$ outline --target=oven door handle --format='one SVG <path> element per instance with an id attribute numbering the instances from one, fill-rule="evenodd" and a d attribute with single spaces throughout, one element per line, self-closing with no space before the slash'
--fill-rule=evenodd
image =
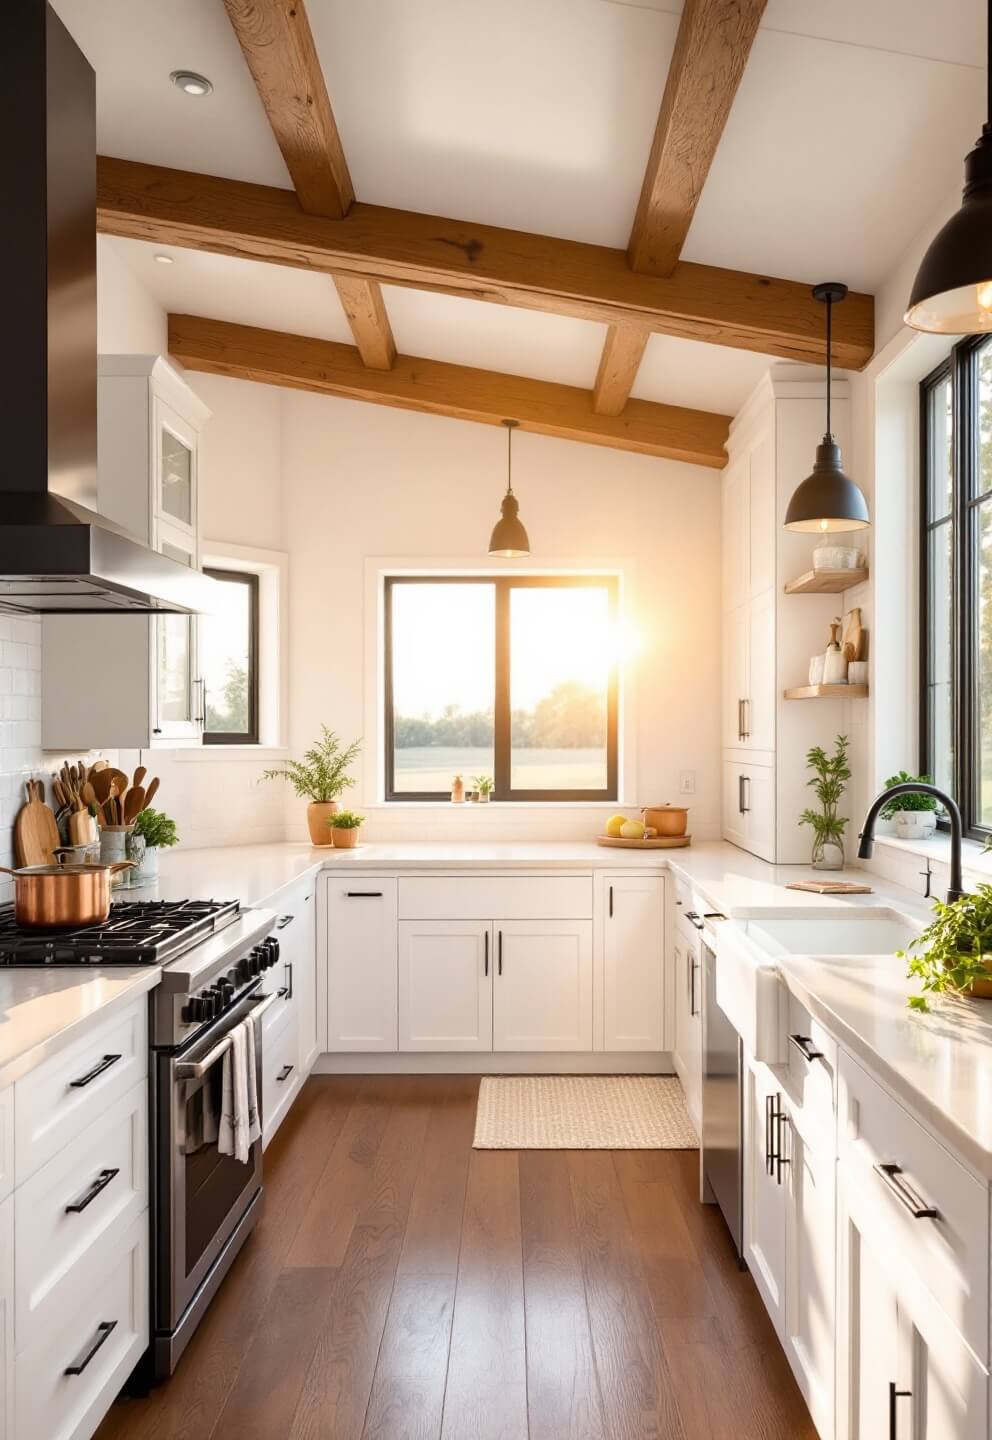
<path id="1" fill-rule="evenodd" d="M 179 1061 L 175 1067 L 175 1078 L 179 1080 L 189 1080 L 202 1078 L 211 1067 L 220 1059 L 231 1044 L 231 1032 L 228 1032 L 207 1054 L 202 1060 L 195 1062 Z M 257 1019 L 262 1015 L 280 998 L 277 993 L 272 993 L 247 1012 L 243 1019 Z"/>

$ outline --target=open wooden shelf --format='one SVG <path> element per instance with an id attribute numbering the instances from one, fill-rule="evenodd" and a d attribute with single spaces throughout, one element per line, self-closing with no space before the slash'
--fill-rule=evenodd
<path id="1" fill-rule="evenodd" d="M 814 569 L 786 583 L 784 588 L 786 594 L 814 594 L 841 593 L 867 580 L 869 572 L 866 568 L 833 570 Z"/>
<path id="2" fill-rule="evenodd" d="M 810 685 L 786 689 L 783 696 L 787 699 L 809 700 L 814 699 L 844 699 L 867 698 L 869 690 L 868 684 L 845 684 L 828 684 Z"/>

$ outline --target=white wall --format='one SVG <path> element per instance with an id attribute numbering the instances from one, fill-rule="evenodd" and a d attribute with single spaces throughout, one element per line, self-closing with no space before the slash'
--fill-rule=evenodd
<path id="1" fill-rule="evenodd" d="M 285 543 L 290 555 L 292 749 L 303 749 L 324 721 L 346 738 L 373 733 L 365 707 L 364 578 L 366 557 L 461 559 L 475 553 L 483 563 L 490 528 L 497 517 L 505 477 L 505 437 L 496 428 L 289 391 L 283 395 L 282 437 Z M 637 689 L 636 747 L 639 773 L 634 803 L 676 800 L 679 770 L 697 771 L 697 795 L 689 800 L 693 833 L 713 836 L 719 830 L 719 472 L 531 434 L 521 434 L 514 448 L 514 480 L 537 563 L 586 565 L 629 561 L 636 586 L 636 622 L 642 646 L 630 673 Z M 381 838 L 403 834 L 588 835 L 602 820 L 601 812 L 493 807 L 419 811 L 393 805 L 370 812 L 369 836 Z M 352 799 L 369 805 L 373 764 L 369 756 Z"/>

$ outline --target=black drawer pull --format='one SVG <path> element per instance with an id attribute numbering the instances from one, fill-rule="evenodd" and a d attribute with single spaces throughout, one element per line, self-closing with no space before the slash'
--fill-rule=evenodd
<path id="1" fill-rule="evenodd" d="M 814 1049 L 814 1043 L 811 1038 L 800 1034 L 790 1034 L 788 1038 L 790 1043 L 802 1056 L 808 1062 L 818 1059 L 824 1058 L 823 1052 Z"/>
<path id="2" fill-rule="evenodd" d="M 287 927 L 294 920 L 295 916 L 291 914 L 286 914 L 279 917 L 276 923 L 276 928 L 281 930 Z"/>
<path id="3" fill-rule="evenodd" d="M 614 911 L 614 887 L 611 883 L 609 887 L 609 917 L 613 919 Z"/>
<path id="4" fill-rule="evenodd" d="M 106 1054 L 92 1069 L 83 1076 L 70 1082 L 70 1088 L 82 1088 L 89 1084 L 101 1074 L 123 1058 L 121 1054 Z"/>
<path id="5" fill-rule="evenodd" d="M 770 1177 L 774 1175 L 774 1145 L 773 1141 L 774 1129 L 774 1097 L 771 1093 L 765 1096 L 765 1160 L 766 1174 Z"/>
<path id="6" fill-rule="evenodd" d="M 873 1168 L 900 1202 L 915 1219 L 938 1219 L 938 1212 L 936 1208 L 927 1205 L 916 1193 L 905 1180 L 900 1178 L 904 1172 L 898 1164 L 889 1162 L 875 1164 Z"/>
<path id="7" fill-rule="evenodd" d="M 278 997 L 285 999 L 289 997 L 290 992 L 288 986 L 281 986 L 276 992 Z"/>
<path id="8" fill-rule="evenodd" d="M 488 928 L 484 933 L 484 976 L 488 978 L 489 972 L 489 946 L 490 944 Z"/>
<path id="9" fill-rule="evenodd" d="M 288 989 L 288 999 L 292 1001 L 294 993 L 293 963 L 288 961 L 284 963 Z"/>
<path id="10" fill-rule="evenodd" d="M 114 1320 L 101 1322 L 98 1326 L 97 1335 L 91 1346 L 79 1361 L 65 1368 L 64 1376 L 78 1376 L 84 1372 L 116 1327 L 118 1322 Z"/>
<path id="11" fill-rule="evenodd" d="M 346 892 L 346 898 L 382 898 L 383 892 Z"/>
<path id="12" fill-rule="evenodd" d="M 889 1440 L 898 1440 L 897 1431 L 897 1402 L 899 1398 L 909 1398 L 913 1395 L 911 1390 L 899 1390 L 895 1382 L 889 1382 Z"/>
<path id="13" fill-rule="evenodd" d="M 80 1200 L 65 1205 L 65 1213 L 70 1214 L 82 1213 L 112 1181 L 120 1173 L 119 1168 L 109 1168 L 101 1171 Z"/>
<path id="14" fill-rule="evenodd" d="M 293 1071 L 295 1067 L 294 1065 L 288 1063 L 276 1077 L 277 1084 L 285 1081 Z"/>
<path id="15" fill-rule="evenodd" d="M 685 917 L 699 932 L 705 929 L 704 923 L 698 912 L 692 911 L 687 911 Z"/>
<path id="16" fill-rule="evenodd" d="M 502 977 L 503 969 L 503 940 L 502 931 L 498 930 L 498 975 Z"/>

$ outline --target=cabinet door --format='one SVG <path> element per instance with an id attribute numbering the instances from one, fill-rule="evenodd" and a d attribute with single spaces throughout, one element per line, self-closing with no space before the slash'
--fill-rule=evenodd
<path id="1" fill-rule="evenodd" d="M 636 876 L 630 874 L 605 876 L 606 898 L 604 961 L 604 988 L 605 1050 L 610 1051 L 638 1051 L 661 1050 L 664 1046 L 664 879 L 660 876 Z"/>
<path id="2" fill-rule="evenodd" d="M 562 921 L 496 921 L 496 969 L 493 1008 L 493 1049 L 497 1051 L 588 1051 L 592 1049 L 592 922 L 588 920 Z"/>
<path id="3" fill-rule="evenodd" d="M 744 809 L 744 847 L 758 857 L 773 862 L 775 858 L 775 772 L 773 768 L 760 765 L 749 765 L 742 768 L 742 797 Z"/>
<path id="4" fill-rule="evenodd" d="M 442 1051 L 487 1052 L 492 1049 L 493 965 L 493 926 L 488 920 L 436 921 L 401 921 L 399 927 L 399 1050 L 404 1051 Z"/>
<path id="5" fill-rule="evenodd" d="M 151 679 L 153 725 L 153 738 L 159 742 L 198 739 L 202 736 L 205 699 L 202 680 L 198 673 L 196 616 L 174 614 L 154 616 L 150 621 L 153 637 L 153 671 Z M 198 561 L 195 538 L 172 524 L 156 523 L 155 546 L 159 552 L 188 567 L 195 568 Z"/>
<path id="6" fill-rule="evenodd" d="M 274 903 L 278 911 L 276 934 L 280 942 L 279 990 L 286 990 L 284 1007 L 296 1013 L 299 1045 L 299 1069 L 305 1076 L 312 1067 L 318 1051 L 316 1003 L 316 940 L 314 880 L 310 879 L 306 884 L 277 899 Z M 272 1028 L 281 1021 L 281 1007 L 277 1005 L 264 1017 L 267 1022 L 272 1015 Z"/>
<path id="7" fill-rule="evenodd" d="M 172 526 L 181 527 L 193 536 L 197 528 L 197 485 L 198 437 L 196 429 L 190 425 L 157 395 L 153 400 L 153 493 L 154 513 Z"/>
<path id="8" fill-rule="evenodd" d="M 357 874 L 349 878 L 326 878 L 327 954 L 327 1030 L 329 1051 L 386 1052 L 397 1050 L 397 883 L 395 879 L 367 879 Z"/>
<path id="9" fill-rule="evenodd" d="M 790 1127 L 791 1152 L 788 1170 L 787 1285 L 785 1345 L 790 1362 L 820 1435 L 833 1434 L 835 1330 L 835 1208 L 836 1182 L 833 1135 L 827 1128 L 820 1132 L 804 1125 L 804 1135 L 797 1124 Z"/>
<path id="10" fill-rule="evenodd" d="M 774 751 L 776 738 L 776 704 L 775 595 L 770 590 L 747 606 L 747 653 L 748 659 L 746 687 L 742 692 L 746 699 L 744 710 L 745 746 L 751 750 Z"/>
<path id="11" fill-rule="evenodd" d="M 723 767 L 723 838 L 739 846 L 745 847 L 747 842 L 747 812 L 745 808 L 744 789 L 744 767 L 736 761 L 725 760 Z"/>
<path id="12" fill-rule="evenodd" d="M 750 610 L 747 605 L 724 613 L 722 700 L 722 738 L 725 748 L 739 748 L 745 744 L 745 702 L 749 693 L 748 665 L 749 625 Z"/>
<path id="13" fill-rule="evenodd" d="M 691 943 L 682 939 L 680 946 L 682 957 L 681 970 L 676 972 L 676 992 L 681 998 L 683 1022 L 682 1054 L 684 1071 L 681 1076 L 688 1109 L 697 1133 L 701 1133 L 702 1107 L 702 1057 L 701 962 L 698 942 Z"/>
<path id="14" fill-rule="evenodd" d="M 0 1206 L 0 1440 L 15 1440 L 14 1423 L 14 1201 L 11 1195 Z"/>
<path id="15" fill-rule="evenodd" d="M 775 587 L 775 553 L 776 545 L 775 504 L 775 460 L 773 439 L 770 430 L 757 440 L 748 456 L 748 487 L 746 536 L 747 550 L 748 594 L 752 599 Z"/>
<path id="16" fill-rule="evenodd" d="M 724 472 L 722 496 L 723 584 L 723 608 L 726 612 L 739 606 L 748 597 L 748 464 L 746 456 L 728 465 Z"/>
<path id="17" fill-rule="evenodd" d="M 786 1256 L 786 1207 L 788 1194 L 789 1142 L 783 1100 L 774 1077 L 767 1068 L 748 1059 L 744 1072 L 745 1147 L 744 1164 L 744 1253 L 750 1270 L 779 1336 L 784 1334 Z"/>
<path id="18" fill-rule="evenodd" d="M 845 1202 L 842 1185 L 839 1203 L 838 1296 L 838 1379 L 837 1440 L 895 1440 L 890 1431 L 890 1389 L 908 1391 L 911 1377 L 904 1361 L 905 1347 L 900 1335 L 900 1317 L 895 1288 L 887 1268 L 881 1264 L 878 1249 L 867 1239 L 859 1222 Z M 904 1397 L 896 1397 L 897 1412 L 903 1406 Z M 908 1427 L 903 1433 L 910 1440 Z"/>

